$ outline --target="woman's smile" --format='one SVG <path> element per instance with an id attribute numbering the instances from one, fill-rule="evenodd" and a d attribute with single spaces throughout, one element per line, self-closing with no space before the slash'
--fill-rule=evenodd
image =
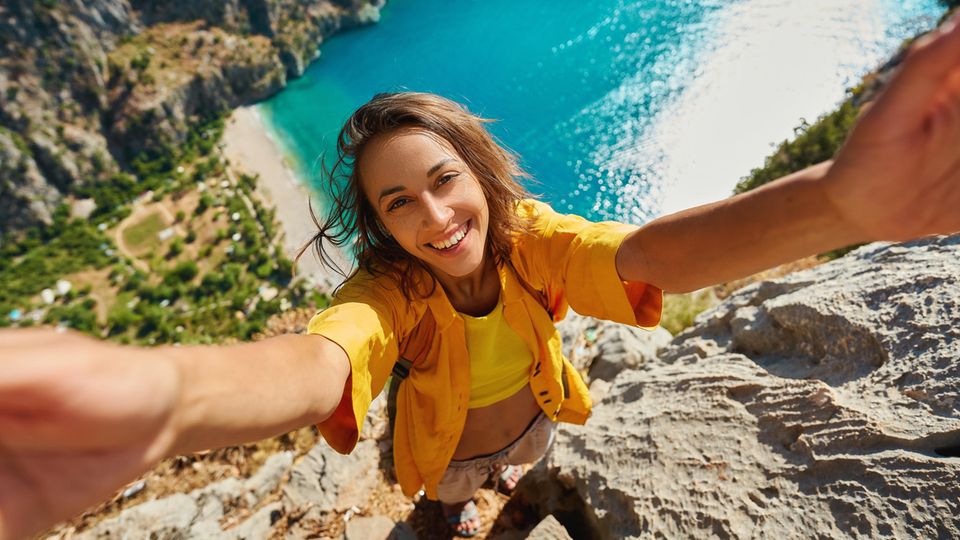
<path id="1" fill-rule="evenodd" d="M 471 225 L 472 219 L 468 221 L 456 229 L 452 234 L 446 235 L 445 239 L 427 243 L 426 245 L 441 254 L 446 255 L 452 255 L 458 253 L 466 242 L 466 238 L 471 230 Z"/>

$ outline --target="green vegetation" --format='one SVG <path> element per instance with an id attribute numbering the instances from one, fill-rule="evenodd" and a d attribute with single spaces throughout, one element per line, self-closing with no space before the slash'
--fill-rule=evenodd
<path id="1" fill-rule="evenodd" d="M 688 327 L 692 326 L 697 315 L 719 303 L 718 299 L 712 289 L 703 289 L 692 293 L 680 294 L 667 294 L 664 298 L 664 306 L 660 325 L 674 335 L 678 334 Z"/>
<path id="2" fill-rule="evenodd" d="M 227 179 L 221 158 L 214 151 L 224 129 L 222 117 L 196 122 L 183 145 L 143 153 L 130 163 L 134 174 L 120 173 L 78 189 L 74 195 L 93 198 L 98 206 L 88 221 L 68 220 L 69 210 L 64 204 L 56 212 L 53 225 L 29 230 L 17 237 L 0 240 L 0 326 L 44 324 L 58 324 L 123 343 L 216 343 L 228 338 L 248 339 L 264 328 L 268 318 L 282 310 L 304 305 L 327 305 L 327 296 L 306 290 L 300 282 L 291 283 L 292 264 L 271 241 L 277 226 L 273 214 L 250 200 L 257 178 L 241 177 L 236 186 L 223 189 L 219 184 Z M 187 231 L 187 239 L 176 237 L 164 248 L 157 235 L 166 225 L 157 211 L 123 230 L 124 243 L 140 261 L 120 253 L 108 234 L 131 213 L 134 202 L 152 190 L 152 200 L 172 206 L 199 182 L 212 179 L 217 187 L 201 194 L 196 209 L 175 209 L 176 218 Z M 42 290 L 55 288 L 58 279 L 91 269 L 110 269 L 96 276 L 106 276 L 106 283 L 98 283 L 96 299 L 91 294 L 92 284 L 79 283 L 67 294 L 57 295 L 49 305 L 39 297 Z M 196 231 L 216 228 L 215 236 L 201 246 Z M 252 214 L 244 198 L 254 207 Z M 213 216 L 205 211 L 215 208 Z"/>
<path id="3" fill-rule="evenodd" d="M 82 220 L 66 221 L 65 207 L 61 207 L 53 224 L 48 227 L 31 229 L 19 242 L 4 242 L 0 252 L 0 326 L 8 326 L 11 321 L 6 317 L 10 311 L 24 305 L 28 299 L 39 294 L 44 289 L 53 287 L 61 276 L 88 268 L 103 268 L 115 259 L 105 254 L 110 245 L 106 237 L 94 227 Z M 73 318 L 72 313 L 64 315 Z"/>
<path id="4" fill-rule="evenodd" d="M 795 138 L 791 141 L 783 141 L 775 153 L 767 158 L 763 166 L 752 170 L 750 174 L 739 182 L 735 189 L 735 193 L 743 193 L 786 175 L 823 161 L 831 159 L 839 149 L 856 120 L 858 109 L 853 103 L 852 94 L 838 109 L 819 118 L 813 125 L 802 120 L 800 125 L 794 129 Z"/>
<path id="5" fill-rule="evenodd" d="M 134 225 L 127 227 L 123 233 L 123 241 L 131 250 L 140 251 L 153 247 L 159 243 L 158 233 L 166 227 L 158 210 L 152 213 Z"/>

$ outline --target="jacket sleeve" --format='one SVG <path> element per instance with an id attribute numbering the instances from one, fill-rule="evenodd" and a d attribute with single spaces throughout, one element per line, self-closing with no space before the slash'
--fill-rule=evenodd
<path id="1" fill-rule="evenodd" d="M 659 324 L 663 300 L 662 290 L 645 282 L 621 280 L 616 267 L 616 254 L 626 236 L 638 228 L 633 225 L 614 222 L 591 222 L 579 216 L 559 214 L 545 203 L 533 200 L 526 200 L 521 203 L 519 213 L 531 219 L 532 233 L 524 237 L 518 246 L 519 259 L 527 274 L 539 277 L 539 285 L 543 287 L 550 306 L 556 318 L 562 318 L 568 305 L 579 314 L 645 328 L 653 328 Z"/>
<path id="2" fill-rule="evenodd" d="M 399 297 L 399 292 L 387 289 L 375 280 L 356 274 L 340 288 L 331 306 L 315 314 L 308 323 L 307 333 L 322 335 L 338 344 L 346 353 L 349 358 L 351 369 L 340 403 L 332 416 L 317 425 L 321 434 L 331 447 L 343 454 L 351 452 L 356 444 L 371 402 L 382 390 L 398 357 L 398 332 L 404 314 L 400 311 L 405 304 Z"/>

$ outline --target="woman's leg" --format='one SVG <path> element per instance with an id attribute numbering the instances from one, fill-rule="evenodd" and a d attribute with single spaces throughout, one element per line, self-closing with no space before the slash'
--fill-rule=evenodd
<path id="1" fill-rule="evenodd" d="M 438 494 L 444 515 L 454 531 L 460 536 L 473 536 L 480 529 L 481 525 L 473 499 L 474 495 L 487 478 L 490 465 L 481 459 L 451 462 L 443 478 L 438 486 Z"/>

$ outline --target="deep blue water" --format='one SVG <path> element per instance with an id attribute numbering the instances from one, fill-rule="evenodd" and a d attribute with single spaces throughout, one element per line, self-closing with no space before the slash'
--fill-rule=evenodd
<path id="1" fill-rule="evenodd" d="M 323 44 L 321 58 L 286 89 L 260 106 L 305 182 L 320 186 L 318 157 L 332 151 L 339 128 L 352 111 L 377 92 L 403 90 L 435 92 L 468 105 L 473 112 L 499 120 L 489 128 L 506 145 L 521 155 L 523 165 L 538 181 L 528 186 L 557 208 L 597 219 L 613 219 L 641 223 L 661 214 L 728 196 L 737 181 L 770 154 L 772 145 L 790 136 L 803 117 L 811 121 L 843 100 L 845 89 L 888 57 L 905 38 L 932 27 L 944 10 L 936 0 L 671 0 L 487 1 L 393 0 L 383 9 L 380 23 L 338 35 Z"/>

